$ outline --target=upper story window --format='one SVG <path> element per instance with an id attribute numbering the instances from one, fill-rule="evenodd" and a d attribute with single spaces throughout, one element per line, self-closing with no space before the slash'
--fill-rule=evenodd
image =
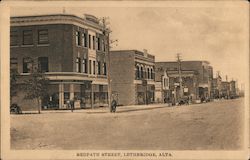
<path id="1" fill-rule="evenodd" d="M 76 72 L 81 72 L 81 61 L 79 57 L 77 57 L 76 60 Z"/>
<path id="2" fill-rule="evenodd" d="M 82 46 L 87 47 L 87 37 L 86 33 L 82 33 Z"/>
<path id="3" fill-rule="evenodd" d="M 87 59 L 83 59 L 82 62 L 82 71 L 83 73 L 87 73 Z"/>
<path id="4" fill-rule="evenodd" d="M 48 30 L 49 29 L 44 29 L 42 30 L 38 30 L 38 44 L 48 44 L 49 43 Z"/>
<path id="5" fill-rule="evenodd" d="M 18 62 L 17 58 L 10 58 L 10 70 L 13 72 L 17 72 L 18 70 Z"/>
<path id="6" fill-rule="evenodd" d="M 32 70 L 33 65 L 32 60 L 30 57 L 27 57 L 23 58 L 23 73 L 30 73 Z"/>
<path id="7" fill-rule="evenodd" d="M 152 67 L 151 70 L 151 79 L 154 79 L 154 75 Z"/>
<path id="8" fill-rule="evenodd" d="M 101 42 L 100 37 L 97 37 L 97 50 L 101 50 Z"/>
<path id="9" fill-rule="evenodd" d="M 32 45 L 33 43 L 33 34 L 32 30 L 24 30 L 23 33 L 23 45 Z"/>
<path id="10" fill-rule="evenodd" d="M 136 79 L 139 79 L 140 77 L 140 67 L 138 66 L 136 66 Z"/>
<path id="11" fill-rule="evenodd" d="M 10 34 L 10 45 L 13 46 L 17 46 L 18 44 L 18 32 L 16 31 L 11 31 Z"/>
<path id="12" fill-rule="evenodd" d="M 99 60 L 97 63 L 98 75 L 101 75 L 101 62 Z"/>
<path id="13" fill-rule="evenodd" d="M 103 74 L 106 75 L 107 74 L 106 63 L 104 61 L 103 66 Z"/>
<path id="14" fill-rule="evenodd" d="M 151 69 L 147 68 L 147 78 L 150 79 L 151 73 L 150 75 L 150 70 Z"/>
<path id="15" fill-rule="evenodd" d="M 88 38 L 89 45 L 89 49 L 91 49 L 91 35 L 89 35 Z"/>
<path id="16" fill-rule="evenodd" d="M 38 67 L 41 73 L 42 72 L 49 72 L 48 61 L 48 57 L 39 57 L 38 60 L 38 64 L 39 66 Z"/>
<path id="17" fill-rule="evenodd" d="M 76 34 L 75 38 L 76 36 L 76 45 L 79 46 L 80 46 L 80 32 L 78 31 L 75 32 Z"/>
<path id="18" fill-rule="evenodd" d="M 144 76 L 144 71 L 142 65 L 141 67 L 141 78 L 145 77 Z"/>
<path id="19" fill-rule="evenodd" d="M 93 50 L 95 50 L 95 36 L 92 37 L 93 41 Z"/>
<path id="20" fill-rule="evenodd" d="M 93 61 L 93 74 L 96 74 L 96 61 Z"/>
<path id="21" fill-rule="evenodd" d="M 105 46 L 105 42 L 103 38 L 102 40 L 102 51 L 104 51 L 105 53 L 106 50 Z"/>
<path id="22" fill-rule="evenodd" d="M 89 74 L 92 74 L 92 62 L 93 61 L 89 60 Z"/>

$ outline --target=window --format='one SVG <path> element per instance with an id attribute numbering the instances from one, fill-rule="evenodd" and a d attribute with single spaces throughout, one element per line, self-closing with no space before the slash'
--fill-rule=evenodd
<path id="1" fill-rule="evenodd" d="M 97 39 L 97 50 L 101 50 L 101 41 L 99 36 Z"/>
<path id="2" fill-rule="evenodd" d="M 93 74 L 96 74 L 96 63 L 97 62 L 93 61 Z"/>
<path id="3" fill-rule="evenodd" d="M 10 70 L 13 72 L 17 72 L 18 70 L 18 63 L 17 58 L 10 58 Z"/>
<path id="4" fill-rule="evenodd" d="M 102 38 L 102 51 L 106 52 L 105 51 L 105 42 Z"/>
<path id="5" fill-rule="evenodd" d="M 154 79 L 154 75 L 152 67 L 151 70 L 151 79 Z"/>
<path id="6" fill-rule="evenodd" d="M 23 45 L 32 45 L 33 43 L 33 35 L 32 30 L 24 30 L 23 33 Z"/>
<path id="7" fill-rule="evenodd" d="M 142 65 L 141 68 L 141 78 L 145 77 L 143 76 L 144 72 Z"/>
<path id="8" fill-rule="evenodd" d="M 89 74 L 92 74 L 92 70 L 91 72 L 92 68 L 91 65 L 92 67 L 92 63 L 90 59 L 89 61 Z"/>
<path id="9" fill-rule="evenodd" d="M 89 35 L 88 38 L 89 45 L 89 49 L 91 49 L 91 35 Z"/>
<path id="10" fill-rule="evenodd" d="M 103 74 L 106 75 L 107 74 L 106 71 L 106 63 L 104 61 L 103 66 Z"/>
<path id="11" fill-rule="evenodd" d="M 136 66 L 136 79 L 139 79 L 140 77 L 140 67 L 138 66 Z"/>
<path id="12" fill-rule="evenodd" d="M 38 30 L 38 44 L 48 44 L 49 42 L 48 34 L 48 30 L 46 29 L 42 30 Z"/>
<path id="13" fill-rule="evenodd" d="M 76 72 L 81 72 L 81 62 L 80 64 L 81 61 L 79 57 L 77 57 L 76 60 Z"/>
<path id="14" fill-rule="evenodd" d="M 87 73 L 87 59 L 83 59 L 82 62 L 82 71 L 83 73 Z"/>
<path id="15" fill-rule="evenodd" d="M 99 61 L 97 62 L 98 68 L 98 75 L 101 75 L 101 62 Z"/>
<path id="16" fill-rule="evenodd" d="M 148 77 L 146 78 L 150 79 L 150 74 L 151 76 L 150 71 L 150 70 L 151 69 L 147 68 L 147 75 Z"/>
<path id="17" fill-rule="evenodd" d="M 87 37 L 86 33 L 82 33 L 82 45 L 85 47 L 87 47 Z"/>
<path id="18" fill-rule="evenodd" d="M 11 31 L 10 34 L 10 45 L 13 46 L 17 46 L 18 44 L 18 32 L 16 31 Z"/>
<path id="19" fill-rule="evenodd" d="M 95 50 L 95 36 L 91 37 L 93 38 L 93 50 Z"/>
<path id="20" fill-rule="evenodd" d="M 41 72 L 48 72 L 49 71 L 48 64 L 48 57 L 39 57 L 38 60 L 38 64 L 39 66 L 38 67 Z"/>
<path id="21" fill-rule="evenodd" d="M 76 31 L 76 45 L 79 46 L 80 44 L 80 32 L 78 31 Z"/>
<path id="22" fill-rule="evenodd" d="M 25 57 L 27 58 L 23 58 L 23 73 L 30 73 L 32 70 L 32 59 L 29 57 Z"/>

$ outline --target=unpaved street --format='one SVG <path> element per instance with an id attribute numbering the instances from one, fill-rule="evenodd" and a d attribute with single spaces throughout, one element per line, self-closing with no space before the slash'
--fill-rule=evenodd
<path id="1" fill-rule="evenodd" d="M 243 129 L 244 99 L 238 99 L 234 100 L 225 100 L 218 102 L 185 106 L 159 108 L 148 110 L 135 111 L 110 114 L 112 113 L 89 113 L 77 112 L 51 113 L 18 115 L 11 115 L 11 149 L 80 149 L 84 150 L 91 149 L 99 150 L 106 149 L 154 150 L 154 149 L 173 150 L 207 149 L 210 150 L 222 149 L 229 150 L 241 149 L 243 146 Z"/>

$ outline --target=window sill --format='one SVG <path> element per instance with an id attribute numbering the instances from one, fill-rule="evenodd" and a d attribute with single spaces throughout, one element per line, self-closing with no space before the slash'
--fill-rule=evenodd
<path id="1" fill-rule="evenodd" d="M 50 44 L 37 44 L 38 47 L 43 47 L 50 46 Z"/>
<path id="2" fill-rule="evenodd" d="M 20 46 L 16 45 L 14 46 L 10 46 L 10 48 L 16 48 Z"/>
<path id="3" fill-rule="evenodd" d="M 21 45 L 21 47 L 34 47 L 34 45 Z"/>

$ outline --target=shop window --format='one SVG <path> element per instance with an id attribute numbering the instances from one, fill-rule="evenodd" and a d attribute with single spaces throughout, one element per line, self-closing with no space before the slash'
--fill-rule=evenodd
<path id="1" fill-rule="evenodd" d="M 16 31 L 11 31 L 10 34 L 10 45 L 13 46 L 17 46 L 18 44 L 18 32 Z"/>
<path id="2" fill-rule="evenodd" d="M 78 56 L 76 59 L 76 72 L 81 72 L 81 60 Z"/>
<path id="3" fill-rule="evenodd" d="M 38 60 L 38 64 L 39 66 L 38 67 L 40 72 L 48 72 L 49 71 L 48 64 L 48 57 L 39 57 Z"/>
<path id="4" fill-rule="evenodd" d="M 24 30 L 23 33 L 23 45 L 32 45 L 33 43 L 33 35 L 32 30 Z"/>
<path id="5" fill-rule="evenodd" d="M 38 30 L 38 44 L 48 44 L 49 43 L 48 30 L 49 29 L 44 29 L 42 30 Z"/>

